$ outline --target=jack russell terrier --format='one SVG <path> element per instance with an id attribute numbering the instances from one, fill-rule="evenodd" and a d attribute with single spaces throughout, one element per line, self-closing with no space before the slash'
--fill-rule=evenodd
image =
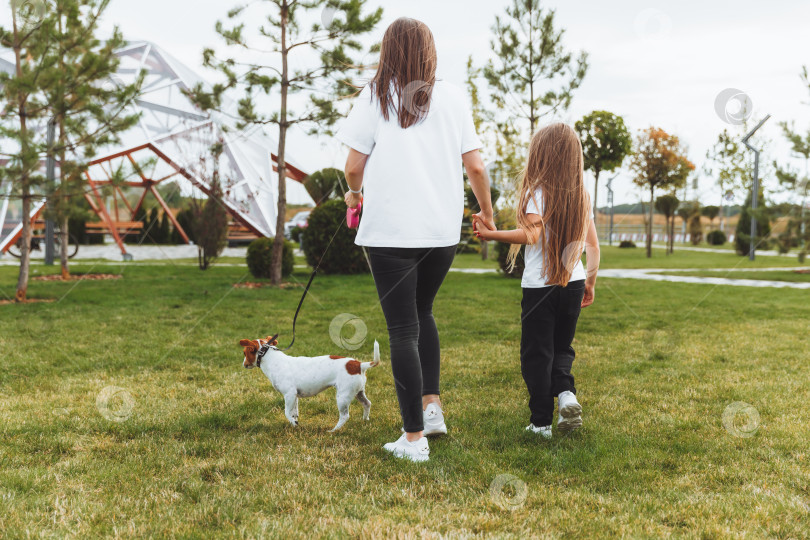
<path id="1" fill-rule="evenodd" d="M 312 357 L 292 357 L 277 348 L 277 341 L 269 337 L 265 339 L 251 340 L 243 339 L 239 343 L 244 349 L 244 359 L 243 366 L 248 369 L 259 367 L 275 388 L 284 396 L 286 417 L 293 426 L 297 426 L 299 417 L 298 406 L 298 398 L 315 396 L 329 387 L 336 387 L 336 397 L 339 413 L 339 420 L 331 432 L 340 429 L 349 418 L 349 405 L 355 397 L 362 405 L 364 410 L 363 419 L 369 420 L 371 403 L 365 394 L 366 374 L 367 370 L 380 364 L 379 345 L 375 339 L 373 361 L 362 363 L 355 359 L 332 355 Z"/>

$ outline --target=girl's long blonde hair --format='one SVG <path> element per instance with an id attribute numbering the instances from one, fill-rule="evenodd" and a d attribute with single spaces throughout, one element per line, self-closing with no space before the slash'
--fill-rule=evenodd
<path id="1" fill-rule="evenodd" d="M 540 243 L 543 253 L 543 276 L 547 284 L 566 286 L 577 263 L 581 258 L 590 219 L 590 199 L 583 182 L 583 153 L 581 143 L 576 133 L 570 126 L 560 123 L 555 123 L 540 129 L 533 137 L 530 146 L 527 161 L 522 177 L 516 218 L 518 226 L 527 234 L 529 246 Z M 537 226 L 530 223 L 526 211 L 529 201 L 533 201 L 541 213 L 541 224 Z M 507 259 L 510 269 L 514 267 L 521 245 L 511 245 Z M 536 200 L 535 192 L 539 187 L 542 192 L 542 201 Z"/>

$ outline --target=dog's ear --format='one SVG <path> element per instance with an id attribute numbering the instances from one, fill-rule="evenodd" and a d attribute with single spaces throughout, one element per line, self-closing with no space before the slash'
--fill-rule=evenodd
<path id="1" fill-rule="evenodd" d="M 245 347 L 251 348 L 256 351 L 256 345 L 253 341 L 245 339 L 241 339 L 239 343 L 240 346 Z"/>
<path id="2" fill-rule="evenodd" d="M 268 336 L 267 338 L 267 342 L 272 346 L 277 346 L 278 344 L 278 340 L 273 338 L 272 336 Z"/>

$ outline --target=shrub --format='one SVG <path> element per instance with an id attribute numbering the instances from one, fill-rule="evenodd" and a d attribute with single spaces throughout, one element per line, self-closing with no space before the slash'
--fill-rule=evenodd
<path id="1" fill-rule="evenodd" d="M 621 248 L 636 248 L 637 246 L 634 242 L 629 240 L 624 240 L 626 241 L 621 241 L 618 247 Z"/>
<path id="2" fill-rule="evenodd" d="M 805 249 L 798 253 L 798 261 L 800 264 L 804 264 L 808 253 L 809 252 Z"/>
<path id="3" fill-rule="evenodd" d="M 354 243 L 357 232 L 342 224 L 345 218 L 347 207 L 343 199 L 331 199 L 316 207 L 309 216 L 308 224 L 301 235 L 304 250 L 308 264 L 314 268 L 320 261 L 320 271 L 330 274 L 350 274 L 367 273 L 369 269 L 362 249 Z M 331 247 L 326 249 L 335 234 Z"/>
<path id="4" fill-rule="evenodd" d="M 295 226 L 291 231 L 290 236 L 292 241 L 300 243 L 301 241 L 301 235 L 305 229 L 299 226 Z"/>
<path id="5" fill-rule="evenodd" d="M 250 273 L 255 277 L 269 279 L 271 276 L 271 261 L 274 242 L 274 238 L 260 238 L 250 243 L 248 247 L 246 260 Z M 288 242 L 284 243 L 282 258 L 282 277 L 288 276 L 292 273 L 294 265 L 294 259 L 293 246 Z"/>
<path id="6" fill-rule="evenodd" d="M 752 198 L 751 193 L 749 193 L 744 204 L 742 212 L 736 228 L 735 245 L 737 254 L 743 256 L 749 253 L 752 238 L 750 233 L 752 214 Z M 756 248 L 764 250 L 769 248 L 771 231 L 770 216 L 766 209 L 760 208 L 756 211 L 757 226 L 756 235 L 753 240 Z M 764 196 L 761 190 L 759 200 L 764 202 Z"/>
<path id="7" fill-rule="evenodd" d="M 713 230 L 706 235 L 706 241 L 711 245 L 715 246 L 719 246 L 724 245 L 727 241 L 727 236 L 723 231 L 719 230 Z"/>

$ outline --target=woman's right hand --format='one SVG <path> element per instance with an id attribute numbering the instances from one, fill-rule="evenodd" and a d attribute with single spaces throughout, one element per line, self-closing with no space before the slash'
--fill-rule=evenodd
<path id="1" fill-rule="evenodd" d="M 348 208 L 356 208 L 361 201 L 361 194 L 357 194 L 347 191 L 344 198 L 346 204 Z"/>

